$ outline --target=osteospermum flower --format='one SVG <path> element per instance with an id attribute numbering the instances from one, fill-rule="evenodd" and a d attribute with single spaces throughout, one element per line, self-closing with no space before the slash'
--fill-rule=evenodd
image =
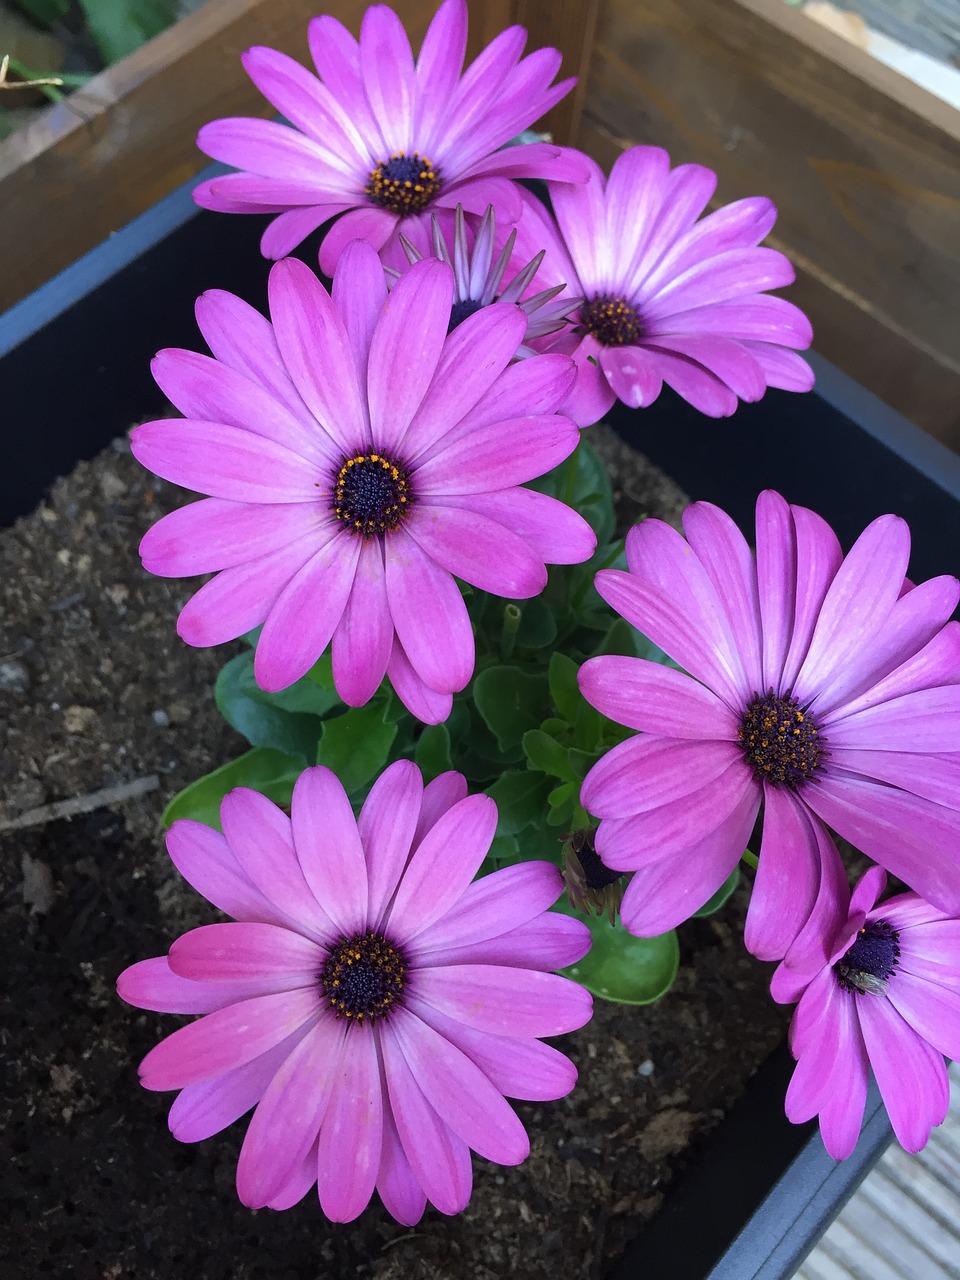
<path id="1" fill-rule="evenodd" d="M 255 658 L 255 676 L 263 689 L 281 690 L 306 673 L 332 641 L 333 678 L 342 699 L 355 706 L 369 700 L 386 672 L 405 705 L 425 722 L 446 719 L 453 693 L 468 684 L 474 665 L 474 636 L 455 575 L 478 588 L 516 599 L 537 595 L 546 583 L 545 561 L 570 564 L 589 558 L 596 540 L 583 518 L 550 497 L 518 487 L 564 460 L 579 441 L 574 423 L 552 412 L 568 393 L 575 374 L 566 357 L 537 357 L 508 368 L 526 329 L 526 315 L 512 304 L 489 306 L 447 335 L 453 291 L 452 270 L 434 259 L 414 266 L 388 297 L 382 266 L 370 244 L 355 242 L 343 257 L 331 297 L 304 263 L 285 259 L 270 275 L 271 323 L 230 293 L 206 293 L 197 304 L 198 320 L 215 358 L 180 350 L 161 351 L 152 368 L 160 387 L 188 419 L 151 422 L 133 431 L 132 452 L 153 472 L 210 497 L 166 516 L 148 531 L 140 547 L 145 567 L 165 577 L 221 571 L 188 602 L 177 623 L 180 636 L 194 646 L 221 644 L 263 623 Z"/>
<path id="2" fill-rule="evenodd" d="M 465 0 L 444 0 L 428 29 L 416 65 L 400 18 L 383 4 L 365 12 L 358 43 L 333 16 L 313 18 L 307 35 L 320 80 L 284 54 L 260 46 L 246 52 L 242 63 L 256 86 L 293 126 L 251 118 L 222 119 L 201 128 L 197 145 L 211 157 L 237 167 L 241 172 L 212 179 L 197 187 L 194 199 L 204 207 L 229 212 L 277 213 L 262 239 L 264 256 L 281 258 L 330 217 L 344 214 L 326 235 L 320 253 L 321 268 L 330 276 L 342 251 L 353 238 L 364 238 L 399 261 L 397 233 L 433 209 L 462 206 L 479 216 L 492 203 L 503 221 L 515 222 L 522 212 L 514 179 L 550 176 L 559 181 L 584 181 L 588 170 L 580 153 L 539 142 L 500 149 L 557 103 L 576 83 L 572 78 L 550 87 L 562 61 L 558 50 L 541 48 L 520 61 L 527 33 L 517 25 L 501 33 L 461 76 L 466 45 L 467 7 Z"/>
<path id="3" fill-rule="evenodd" d="M 791 1023 L 790 1044 L 797 1063 L 786 1097 L 787 1117 L 798 1124 L 818 1115 L 823 1142 L 833 1158 L 842 1159 L 852 1152 L 861 1128 L 870 1070 L 875 1077 L 898 1139 L 905 1149 L 915 1153 L 925 1145 L 933 1127 L 943 1122 L 949 1106 L 949 1085 L 944 1058 L 960 1058 L 960 920 L 931 906 L 915 893 L 906 893 L 875 905 L 887 881 L 884 871 L 874 867 L 862 877 L 852 896 L 842 875 L 833 887 L 829 910 L 815 936 L 808 930 L 774 974 L 771 991 L 781 1004 L 800 1000 Z"/>
<path id="4" fill-rule="evenodd" d="M 525 297 L 544 255 L 542 250 L 517 270 L 512 265 L 517 229 L 511 230 L 494 260 L 497 238 L 495 212 L 492 206 L 488 207 L 479 225 L 472 247 L 462 206 L 458 205 L 453 220 L 452 253 L 436 216 L 432 217 L 432 235 L 428 243 L 421 226 L 422 243 L 420 248 L 405 236 L 401 236 L 401 243 L 411 264 L 431 256 L 448 263 L 454 271 L 454 299 L 449 327 L 451 331 L 476 311 L 497 301 L 518 304 L 528 318 L 524 343 L 567 328 L 567 316 L 583 300 L 567 298 L 556 301 L 557 295 L 564 291 L 560 284 Z M 525 345 L 518 349 L 518 356 L 532 356 L 536 352 Z M 388 268 L 388 278 L 398 279 L 402 273 Z M 509 267 L 511 274 L 503 284 Z"/>
<path id="5" fill-rule="evenodd" d="M 819 838 L 822 823 L 864 850 L 944 912 L 960 914 L 960 628 L 948 620 L 960 598 L 958 580 L 944 575 L 912 588 L 905 578 L 911 541 L 905 521 L 882 515 L 867 528 L 844 559 L 834 533 L 819 516 L 768 491 L 756 503 L 756 558 L 729 516 L 708 502 L 694 503 L 683 514 L 685 537 L 658 520 L 649 520 L 630 531 L 625 545 L 629 572 L 598 572 L 596 588 L 612 607 L 666 652 L 683 670 L 630 657 L 596 657 L 580 668 L 583 695 L 610 719 L 643 732 L 615 747 L 586 775 L 582 804 L 600 818 L 596 850 L 612 869 L 634 871 L 620 910 L 626 927 L 639 935 L 659 934 L 692 914 L 716 891 L 737 864 L 763 805 L 759 863 L 746 924 L 746 946 L 761 959 L 781 959 L 814 909 L 824 869 L 838 855 Z"/>
<path id="6" fill-rule="evenodd" d="M 747 198 L 725 206 L 697 221 L 716 187 L 716 174 L 693 163 L 671 169 L 668 154 L 658 147 L 636 146 L 619 155 L 607 180 L 592 160 L 590 181 L 578 186 L 548 183 L 556 224 L 539 201 L 526 193 L 518 247 L 524 253 L 547 249 L 539 279 L 546 284 L 565 283 L 570 293 L 583 296 L 575 336 L 562 335 L 559 348 L 572 352 L 580 370 L 576 391 L 568 410 L 582 426 L 599 420 L 618 398 L 631 407 L 646 407 L 659 396 L 664 382 L 703 413 L 717 418 L 734 413 L 739 400 L 758 401 L 768 386 L 804 392 L 814 384 L 810 366 L 790 348 L 805 349 L 813 339 L 809 321 L 796 306 L 765 291 L 792 283 L 795 272 L 785 255 L 758 245 L 774 225 L 777 210 L 769 198 Z"/>
<path id="7" fill-rule="evenodd" d="M 501 1164 L 518 1164 L 530 1151 L 526 1132 L 504 1096 L 542 1101 L 563 1096 L 574 1086 L 577 1071 L 565 1056 L 536 1039 L 576 1029 L 591 1017 L 591 998 L 580 986 L 549 971 L 581 959 L 590 945 L 585 925 L 548 909 L 563 889 L 558 869 L 538 861 L 507 868 L 471 884 L 495 834 L 497 807 L 487 796 L 468 796 L 462 775 L 446 773 L 424 789 L 417 766 L 401 760 L 382 773 L 356 821 L 342 786 L 329 769 L 309 768 L 296 783 L 289 817 L 258 793 L 240 788 L 226 796 L 220 809 L 224 834 L 183 819 L 168 832 L 169 854 L 189 883 L 237 922 L 199 927 L 177 940 L 168 955 L 134 964 L 118 978 L 119 995 L 138 1008 L 205 1015 L 170 1035 L 146 1056 L 139 1071 L 146 1089 L 181 1090 L 170 1111 L 170 1130 L 183 1142 L 207 1139 L 255 1107 L 239 1158 L 236 1187 L 245 1205 L 281 1209 L 298 1203 L 316 1183 L 323 1212 L 338 1222 L 356 1218 L 376 1189 L 389 1212 L 403 1224 L 418 1222 L 428 1199 L 445 1214 L 461 1211 L 471 1192 L 470 1149 Z"/>

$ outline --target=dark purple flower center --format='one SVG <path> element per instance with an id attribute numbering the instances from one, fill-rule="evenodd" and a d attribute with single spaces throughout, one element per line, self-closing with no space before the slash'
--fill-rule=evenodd
<path id="1" fill-rule="evenodd" d="M 755 694 L 741 717 L 738 733 L 738 741 L 757 780 L 797 789 L 817 772 L 825 747 L 816 722 L 799 704 L 796 698 L 775 696 L 771 690 L 765 695 Z"/>
<path id="2" fill-rule="evenodd" d="M 363 536 L 382 535 L 398 527 L 411 502 L 408 474 L 401 465 L 375 452 L 345 459 L 337 475 L 334 492 L 334 510 L 336 517 L 352 531 Z"/>
<path id="3" fill-rule="evenodd" d="M 330 951 L 318 980 L 323 996 L 337 1017 L 345 1017 L 361 1023 L 365 1020 L 376 1021 L 386 1016 L 393 1005 L 401 1000 L 408 968 L 408 963 L 402 951 L 382 934 L 368 930 L 364 933 L 341 939 Z"/>
<path id="4" fill-rule="evenodd" d="M 877 920 L 866 925 L 860 929 L 855 941 L 834 967 L 839 985 L 845 990 L 862 994 L 881 994 L 898 965 L 900 956 L 899 933 L 886 920 Z"/>
<path id="5" fill-rule="evenodd" d="M 642 337 L 642 326 L 637 309 L 621 298 L 610 295 L 601 295 L 585 302 L 580 309 L 580 325 L 605 346 L 637 345 Z"/>
<path id="6" fill-rule="evenodd" d="M 447 332 L 452 333 L 462 322 L 482 308 L 483 304 L 479 301 L 468 298 L 454 303 L 451 309 L 450 319 Z"/>
<path id="7" fill-rule="evenodd" d="M 441 189 L 440 174 L 430 160 L 415 151 L 409 154 L 401 152 L 393 154 L 388 160 L 380 162 L 371 172 L 365 191 L 370 201 L 401 217 L 422 212 Z"/>

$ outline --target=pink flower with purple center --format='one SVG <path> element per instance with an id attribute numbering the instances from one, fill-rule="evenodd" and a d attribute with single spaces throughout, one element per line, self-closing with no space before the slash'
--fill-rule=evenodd
<path id="1" fill-rule="evenodd" d="M 874 1074 L 898 1140 L 907 1151 L 916 1152 L 926 1144 L 932 1128 L 943 1122 L 949 1106 L 949 1085 L 944 1058 L 960 1059 L 960 919 L 930 905 L 913 892 L 876 904 L 886 882 L 886 874 L 875 866 L 862 877 L 851 896 L 844 876 L 834 877 L 827 908 L 816 930 L 805 930 L 773 976 L 771 992 L 779 1003 L 799 1001 L 791 1024 L 790 1043 L 797 1064 L 786 1095 L 786 1113 L 791 1122 L 802 1123 L 817 1115 L 825 1147 L 836 1160 L 851 1154 L 860 1133 L 870 1072 Z"/>
<path id="2" fill-rule="evenodd" d="M 471 1150 L 501 1164 L 518 1165 L 530 1151 L 527 1135 L 506 1097 L 540 1101 L 565 1096 L 577 1080 L 573 1063 L 538 1038 L 575 1030 L 591 1018 L 590 994 L 552 971 L 576 962 L 590 948 L 584 924 L 548 909 L 563 891 L 559 870 L 544 861 L 510 867 L 473 882 L 497 828 L 497 806 L 485 795 L 468 796 L 462 775 L 445 773 L 425 788 L 416 765 L 400 760 L 380 775 L 356 820 L 340 782 L 324 767 L 308 769 L 296 783 L 289 817 L 257 792 L 235 789 L 221 803 L 222 834 L 189 819 L 173 824 L 167 838 L 172 860 L 191 885 L 236 921 L 203 926 L 180 937 L 167 955 L 132 965 L 118 979 L 118 994 L 134 1007 L 204 1016 L 171 1034 L 146 1056 L 139 1071 L 146 1089 L 181 1090 L 170 1111 L 170 1129 L 181 1142 L 200 1142 L 254 1109 L 237 1166 L 238 1195 L 248 1207 L 292 1207 L 316 1185 L 323 1213 L 335 1221 L 353 1220 L 377 1190 L 389 1213 L 404 1224 L 416 1223 L 429 1199 L 443 1214 L 462 1211 L 472 1191 Z"/>
<path id="3" fill-rule="evenodd" d="M 279 691 L 303 676 L 330 644 L 337 692 L 350 705 L 363 705 L 376 691 L 385 673 L 408 708 L 424 722 L 441 722 L 474 670 L 474 638 L 456 576 L 478 588 L 511 598 L 534 597 L 547 583 L 546 563 L 579 563 L 591 556 L 596 540 L 584 518 L 551 497 L 520 487 L 565 459 L 579 442 L 575 425 L 553 412 L 569 392 L 575 373 L 567 356 L 539 356 L 508 368 L 525 334 L 527 316 L 513 304 L 488 306 L 447 335 L 454 288 L 451 268 L 435 259 L 415 265 L 388 296 L 383 268 L 372 246 L 358 240 L 344 253 L 330 296 L 307 266 L 291 258 L 275 265 L 270 276 L 271 322 L 230 293 L 208 292 L 197 303 L 198 320 L 214 358 L 179 349 L 160 352 L 153 367 L 158 384 L 186 418 L 147 423 L 133 431 L 132 452 L 156 474 L 209 497 L 166 516 L 148 531 L 140 547 L 145 567 L 165 577 L 217 572 L 186 604 L 177 623 L 180 636 L 194 646 L 221 644 L 263 624 L 255 659 L 255 676 L 263 689 Z"/>
<path id="4" fill-rule="evenodd" d="M 539 276 L 545 284 L 565 283 L 570 293 L 583 296 L 575 335 L 562 335 L 552 349 L 572 352 L 579 368 L 576 391 L 566 410 L 583 426 L 599 420 L 618 398 L 634 408 L 651 405 L 666 383 L 696 408 L 712 417 L 729 416 L 740 401 L 758 401 L 769 386 L 804 392 L 813 385 L 812 371 L 794 349 L 808 348 L 813 337 L 809 320 L 795 305 L 766 291 L 792 283 L 795 271 L 783 253 L 759 245 L 777 218 L 775 205 L 767 198 L 742 199 L 699 218 L 716 188 L 716 174 L 692 163 L 671 169 L 668 153 L 653 146 L 636 146 L 619 155 L 607 180 L 592 160 L 590 181 L 575 186 L 548 182 L 556 224 L 538 200 L 526 194 L 518 244 L 523 253 L 548 250 Z"/>
<path id="5" fill-rule="evenodd" d="M 960 625 L 949 620 L 960 598 L 960 583 L 946 575 L 912 588 L 906 579 L 911 537 L 904 520 L 885 514 L 868 526 L 845 558 L 833 531 L 815 514 L 768 491 L 757 500 L 755 556 L 730 517 L 710 503 L 694 503 L 683 515 L 685 538 L 661 521 L 649 520 L 631 530 L 625 546 L 629 570 L 597 573 L 597 590 L 612 607 L 684 669 L 628 657 L 604 656 L 588 660 L 579 671 L 583 695 L 611 720 L 642 732 L 612 749 L 587 774 L 580 799 L 601 820 L 594 843 L 603 862 L 613 870 L 633 871 L 620 911 L 628 930 L 642 936 L 659 934 L 690 916 L 717 890 L 738 863 L 763 805 L 759 863 L 746 922 L 746 945 L 759 959 L 782 959 L 808 919 L 830 905 L 818 893 L 838 854 L 821 836 L 823 823 L 872 856 L 943 911 L 960 912 L 960 780 Z"/>
<path id="6" fill-rule="evenodd" d="M 436 214 L 432 218 L 432 235 L 428 238 L 421 224 L 417 244 L 403 234 L 401 242 L 410 264 L 431 256 L 448 263 L 454 271 L 455 292 L 450 324 L 451 330 L 476 311 L 495 302 L 516 303 L 528 317 L 524 345 L 518 349 L 518 358 L 538 354 L 526 343 L 568 327 L 568 314 L 576 309 L 582 300 L 568 297 L 557 300 L 557 295 L 564 292 L 562 284 L 532 293 L 534 279 L 544 255 L 542 250 L 527 262 L 518 264 L 515 256 L 516 228 L 505 236 L 497 231 L 495 212 L 492 206 L 488 207 L 474 235 L 468 227 L 462 206 L 458 205 L 453 219 L 452 234 L 446 237 Z M 398 279 L 402 273 L 388 267 L 388 278 Z"/>
<path id="7" fill-rule="evenodd" d="M 572 78 L 550 86 L 562 63 L 558 50 L 540 49 L 521 60 L 527 32 L 517 25 L 501 33 L 462 74 L 467 34 L 466 0 L 445 0 L 432 20 L 416 63 L 399 17 L 385 5 L 374 5 L 364 13 L 359 42 L 332 16 L 312 19 L 307 32 L 319 79 L 284 54 L 259 46 L 246 52 L 242 63 L 256 86 L 292 126 L 253 118 L 226 118 L 202 127 L 197 143 L 206 154 L 241 170 L 200 184 L 194 199 L 204 207 L 227 212 L 277 214 L 261 241 L 264 256 L 281 258 L 327 220 L 343 215 L 326 234 L 320 253 L 321 269 L 330 276 L 348 242 L 361 237 L 401 263 L 397 234 L 432 210 L 462 206 L 479 216 L 492 203 L 503 222 L 516 222 L 522 210 L 514 179 L 551 176 L 558 181 L 585 181 L 587 164 L 578 152 L 544 143 L 504 146 L 556 104 L 576 83 Z"/>

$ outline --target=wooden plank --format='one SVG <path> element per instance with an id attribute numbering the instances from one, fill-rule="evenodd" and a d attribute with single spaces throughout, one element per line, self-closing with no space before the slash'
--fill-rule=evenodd
<path id="1" fill-rule="evenodd" d="M 195 135 L 201 124 L 225 115 L 274 115 L 241 67 L 240 53 L 252 44 L 263 44 L 283 51 L 310 65 L 306 36 L 308 20 L 319 11 L 331 11 L 356 33 L 367 4 L 364 0 L 212 0 L 44 114 L 39 120 L 0 144 L 0 241 L 7 249 L 0 285 L 1 312 L 195 173 L 208 161 L 195 147 Z M 518 20 L 530 28 L 529 50 L 550 43 L 564 51 L 564 75 L 576 74 L 586 57 L 598 0 L 554 7 L 536 0 L 472 0 L 470 53 L 473 57 L 498 31 Z M 392 0 L 416 49 L 436 8 L 436 0 Z M 572 135 L 581 99 L 570 94 L 544 121 L 560 141 Z"/>
<path id="2" fill-rule="evenodd" d="M 252 44 L 266 44 L 307 61 L 306 23 L 317 11 L 315 0 L 217 0 L 197 10 L 91 81 L 85 88 L 52 107 L 33 124 L 0 143 L 0 241 L 6 249 L 0 292 L 0 311 L 8 307 L 198 171 L 208 161 L 195 147 L 196 128 L 208 120 L 234 114 L 269 116 L 274 113 L 243 72 L 239 54 Z M 397 0 L 397 6 L 415 39 L 420 39 L 434 7 L 430 0 Z M 337 0 L 336 13 L 356 30 L 365 5 L 361 0 Z"/>
<path id="3" fill-rule="evenodd" d="M 781 208 L 774 241 L 796 261 L 802 278 L 789 295 L 812 315 L 817 350 L 938 437 L 960 448 L 960 253 L 960 113 L 776 0 L 602 0 L 578 144 L 608 166 L 621 150 L 639 141 L 664 145 L 676 161 L 702 162 L 719 171 L 722 202 L 757 193 L 769 194 Z"/>
<path id="4" fill-rule="evenodd" d="M 945 1124 L 934 1130 L 929 1143 L 919 1154 L 907 1154 L 895 1141 L 797 1272 L 793 1280 L 956 1280 L 960 1277 L 960 1196 L 954 1161 L 960 1149 L 960 1064 L 952 1063 L 949 1068 L 951 1105 Z"/>

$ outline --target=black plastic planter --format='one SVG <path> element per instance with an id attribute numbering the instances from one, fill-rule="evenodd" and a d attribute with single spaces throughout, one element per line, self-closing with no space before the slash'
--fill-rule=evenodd
<path id="1" fill-rule="evenodd" d="M 262 220 L 199 215 L 184 187 L 0 318 L 0 395 L 5 429 L 5 465 L 0 471 L 0 522 L 5 524 L 34 507 L 54 478 L 97 452 L 133 422 L 161 409 L 163 400 L 149 373 L 149 360 L 159 347 L 195 344 L 193 301 L 206 287 L 228 288 L 257 305 L 265 304 L 266 271 L 256 249 Z M 743 407 L 732 421 L 711 423 L 666 393 L 650 411 L 614 415 L 614 426 L 694 496 L 717 501 L 748 529 L 757 492 L 769 486 L 825 515 L 847 546 L 873 516 L 892 510 L 908 518 L 913 534 L 912 575 L 921 579 L 958 568 L 952 552 L 960 543 L 960 460 L 829 366 L 817 361 L 818 389 L 807 397 L 771 392 L 759 405 Z M 786 1280 L 883 1150 L 890 1132 L 875 1090 L 870 1094 L 863 1135 L 853 1158 L 840 1165 L 828 1158 L 813 1127 L 791 1127 L 783 1116 L 783 1098 L 791 1064 L 785 1045 L 760 1069 L 743 1097 L 700 1150 L 656 1217 L 608 1274 L 611 1280 L 642 1276 L 670 1280 Z M 316 261 L 310 245 L 301 254 Z"/>

